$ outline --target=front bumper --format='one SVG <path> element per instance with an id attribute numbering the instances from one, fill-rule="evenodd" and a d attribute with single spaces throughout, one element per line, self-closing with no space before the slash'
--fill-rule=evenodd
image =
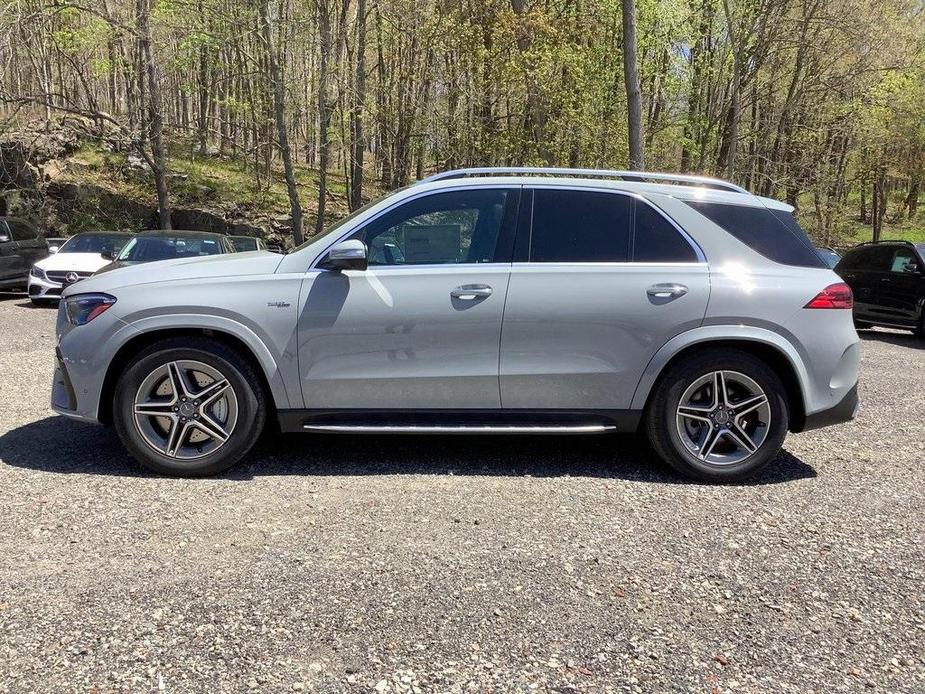
<path id="1" fill-rule="evenodd" d="M 807 415 L 800 431 L 807 431 L 850 421 L 855 418 L 859 407 L 859 400 L 856 383 L 835 406 Z"/>
<path id="2" fill-rule="evenodd" d="M 49 280 L 44 280 L 36 277 L 30 274 L 28 284 L 28 294 L 31 299 L 42 300 L 42 299 L 53 300 L 60 300 L 63 289 L 63 285 Z"/>

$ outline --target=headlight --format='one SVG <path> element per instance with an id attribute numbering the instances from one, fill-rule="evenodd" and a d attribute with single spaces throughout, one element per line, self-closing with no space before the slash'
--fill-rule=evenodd
<path id="1" fill-rule="evenodd" d="M 116 302 L 116 298 L 106 294 L 78 294 L 66 298 L 65 303 L 68 320 L 72 325 L 79 326 L 87 324 L 107 310 Z"/>
<path id="2" fill-rule="evenodd" d="M 30 275 L 41 280 L 47 281 L 47 277 L 45 271 L 37 266 L 33 265 L 30 271 Z"/>

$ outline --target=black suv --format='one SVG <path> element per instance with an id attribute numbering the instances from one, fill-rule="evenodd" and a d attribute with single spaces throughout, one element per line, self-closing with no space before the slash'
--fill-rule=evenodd
<path id="1" fill-rule="evenodd" d="M 0 217 L 0 290 L 12 288 L 25 288 L 32 265 L 49 254 L 48 245 L 33 226 L 24 220 L 8 217 Z"/>
<path id="2" fill-rule="evenodd" d="M 881 241 L 861 244 L 848 251 L 834 269 L 851 288 L 854 294 L 854 319 L 857 328 L 866 328 L 875 325 L 914 330 L 919 336 L 925 336 L 925 261 L 925 244 L 915 244 L 905 241 Z"/>

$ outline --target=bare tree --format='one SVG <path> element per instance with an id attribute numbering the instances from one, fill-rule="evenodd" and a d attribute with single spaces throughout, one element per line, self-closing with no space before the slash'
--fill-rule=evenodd
<path id="1" fill-rule="evenodd" d="M 636 52 L 636 21 L 635 0 L 622 0 L 622 15 L 624 56 L 623 61 L 628 117 L 629 167 L 634 170 L 645 170 L 645 165 L 643 143 L 642 102 Z"/>

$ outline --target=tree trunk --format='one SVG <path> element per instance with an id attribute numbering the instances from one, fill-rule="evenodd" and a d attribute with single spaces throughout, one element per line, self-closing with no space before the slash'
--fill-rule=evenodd
<path id="1" fill-rule="evenodd" d="M 351 162 L 350 208 L 353 211 L 363 205 L 364 163 L 365 137 L 364 128 L 364 115 L 366 84 L 366 0 L 357 0 L 357 21 L 356 56 L 355 87 L 354 92 L 353 107 L 351 111 L 351 137 L 352 141 Z"/>
<path id="2" fill-rule="evenodd" d="M 629 168 L 633 170 L 645 170 L 643 143 L 642 107 L 640 87 L 636 55 L 636 27 L 635 0 L 622 0 L 622 10 L 624 58 L 623 62 L 628 114 Z"/>
<path id="3" fill-rule="evenodd" d="M 138 0 L 137 6 L 138 12 L 137 25 L 139 48 L 143 70 L 139 78 L 147 81 L 147 103 L 142 106 L 147 112 L 147 123 L 152 157 L 149 162 L 151 166 L 154 179 L 158 206 L 159 228 L 168 230 L 172 228 L 167 181 L 167 156 L 163 139 L 163 124 L 161 86 L 154 61 L 150 28 L 150 0 Z"/>
<path id="4" fill-rule="evenodd" d="M 315 234 L 320 233 L 323 229 L 327 190 L 327 175 L 330 159 L 330 129 L 332 117 L 332 107 L 328 91 L 329 74 L 330 70 L 329 66 L 332 49 L 332 32 L 330 10 L 328 0 L 317 0 L 317 4 L 320 38 L 320 57 L 318 81 L 319 135 L 319 161 L 317 215 L 315 226 Z"/>
<path id="5" fill-rule="evenodd" d="M 303 242 L 302 210 L 295 178 L 285 115 L 285 91 L 282 72 L 276 52 L 270 15 L 269 0 L 261 0 L 259 9 L 262 33 L 267 53 L 267 63 L 272 86 L 274 118 L 277 132 L 277 141 L 283 164 L 288 196 L 291 211 L 293 243 L 297 246 Z"/>

